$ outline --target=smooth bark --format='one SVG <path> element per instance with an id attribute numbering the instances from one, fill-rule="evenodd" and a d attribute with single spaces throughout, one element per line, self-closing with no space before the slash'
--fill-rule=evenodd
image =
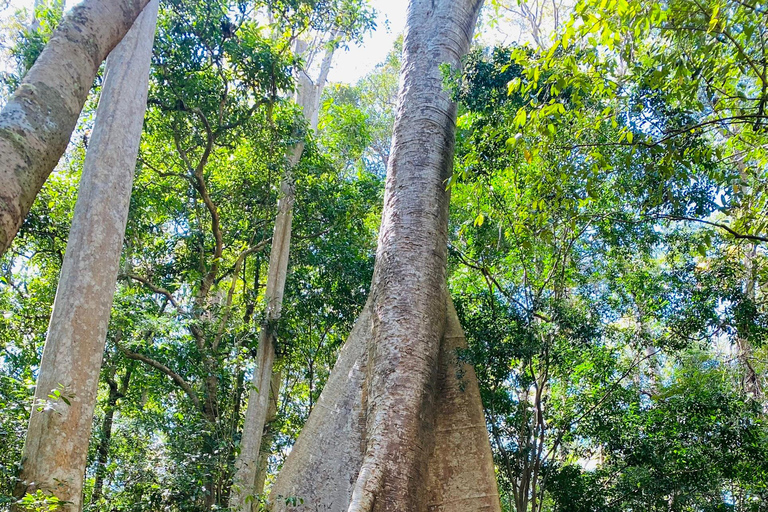
<path id="1" fill-rule="evenodd" d="M 751 395 L 757 399 L 762 398 L 763 390 L 761 379 L 754 366 L 754 362 L 753 347 L 745 328 L 740 328 L 737 337 L 738 360 L 742 368 L 742 388 L 744 392 Z M 757 275 L 755 259 L 757 255 L 757 245 L 752 245 L 748 250 L 744 258 L 744 264 L 746 272 L 746 276 L 744 284 L 744 292 L 746 300 L 755 301 L 756 297 L 757 281 Z"/>
<path id="2" fill-rule="evenodd" d="M 85 0 L 68 13 L 52 36 L 48 44 L 0 113 L 0 256 L 6 251 L 30 209 L 35 197 L 63 154 L 101 63 L 124 36 L 149 0 Z"/>
<path id="3" fill-rule="evenodd" d="M 476 380 L 471 368 L 455 363 L 455 350 L 463 338 L 446 290 L 447 241 L 449 194 L 446 187 L 452 171 L 456 108 L 443 86 L 440 65 L 459 66 L 461 57 L 467 52 L 482 0 L 412 0 L 408 10 L 400 93 L 388 171 L 376 263 L 369 302 L 345 346 L 320 399 L 274 485 L 270 499 L 272 510 L 385 511 L 464 511 L 500 509 L 490 449 Z M 460 383 L 456 373 L 459 368 L 464 375 Z"/>
<path id="4" fill-rule="evenodd" d="M 85 162 L 69 239 L 40 368 L 16 495 L 20 497 L 39 489 L 66 502 L 61 511 L 81 511 L 83 478 L 101 365 L 127 218 L 132 184 L 146 104 L 149 70 L 159 0 L 153 0 L 121 43 L 110 55 L 90 146 Z"/>

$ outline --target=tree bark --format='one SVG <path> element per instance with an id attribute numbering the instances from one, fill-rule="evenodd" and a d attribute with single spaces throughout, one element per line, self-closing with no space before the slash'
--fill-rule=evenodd
<path id="1" fill-rule="evenodd" d="M 263 490 L 264 472 L 259 470 L 262 450 L 264 428 L 268 420 L 270 404 L 270 383 L 273 379 L 273 369 L 276 357 L 274 326 L 280 320 L 289 258 L 295 193 L 291 170 L 298 165 L 304 150 L 304 142 L 298 142 L 288 156 L 288 168 L 280 183 L 281 197 L 279 201 L 272 240 L 265 295 L 266 309 L 260 332 L 255 368 L 250 385 L 248 402 L 241 441 L 240 453 L 235 461 L 235 473 L 229 503 L 231 510 L 250 512 L 253 508 L 253 498 Z M 313 81 L 306 72 L 300 71 L 295 101 L 301 108 L 311 130 L 317 130 L 321 94 L 329 72 L 334 49 L 330 48 L 326 53 L 317 80 Z M 296 45 L 296 53 L 300 55 L 307 51 L 307 44 L 299 39 Z M 279 389 L 279 378 L 273 391 L 276 397 Z"/>
<path id="2" fill-rule="evenodd" d="M 0 113 L 0 256 L 5 252 L 19 229 L 37 194 L 63 154 L 101 63 L 128 31 L 137 17 L 149 0 L 122 0 L 116 1 L 84 0 L 65 17 L 48 44 Z"/>
<path id="3" fill-rule="evenodd" d="M 281 371 L 273 369 L 271 382 L 270 386 L 269 401 L 259 456 L 257 471 L 254 490 L 255 495 L 263 495 L 268 471 L 269 459 L 271 452 L 273 443 L 276 437 L 276 422 L 277 416 L 279 395 L 283 376 Z"/>
<path id="4" fill-rule="evenodd" d="M 442 510 L 447 511 L 500 510 L 490 449 L 476 379 L 471 368 L 455 363 L 455 351 L 464 338 L 447 294 L 446 279 L 449 192 L 445 188 L 452 171 L 456 108 L 442 84 L 441 63 L 456 67 L 468 49 L 482 0 L 412 0 L 408 8 L 401 86 L 385 192 L 383 217 L 369 302 L 345 346 L 320 399 L 275 484 L 270 498 L 272 510 L 320 510 L 357 512 Z"/>
<path id="5" fill-rule="evenodd" d="M 146 103 L 149 69 L 159 0 L 153 0 L 123 41 L 109 57 L 90 148 L 86 157 L 71 230 L 40 368 L 16 495 L 22 497 L 39 489 L 67 502 L 62 508 L 63 512 L 78 511 L 82 508 L 82 487 L 90 432 L 107 329 L 115 287 Z"/>

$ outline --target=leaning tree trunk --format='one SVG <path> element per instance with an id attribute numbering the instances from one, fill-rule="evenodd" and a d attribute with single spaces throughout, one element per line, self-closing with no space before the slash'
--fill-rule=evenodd
<path id="1" fill-rule="evenodd" d="M 273 234 L 265 293 L 266 308 L 260 332 L 255 369 L 251 380 L 239 454 L 235 463 L 235 472 L 228 506 L 235 511 L 251 511 L 254 507 L 254 498 L 262 491 L 264 471 L 260 471 L 264 427 L 270 419 L 270 395 L 277 396 L 279 384 L 280 380 L 274 378 L 273 372 L 276 356 L 274 333 L 275 324 L 280 320 L 289 259 L 295 190 L 291 171 L 298 165 L 304 150 L 304 142 L 299 142 L 292 148 L 288 157 L 288 166 L 280 184 L 280 196 Z M 299 74 L 296 99 L 311 130 L 317 130 L 321 94 L 329 72 L 334 49 L 329 48 L 322 63 L 318 79 L 314 81 L 303 71 Z M 307 44 L 299 39 L 296 45 L 296 53 L 300 55 L 307 51 Z"/>
<path id="2" fill-rule="evenodd" d="M 408 12 L 400 96 L 393 136 L 375 270 L 369 300 L 349 338 L 319 400 L 274 485 L 270 499 L 272 510 L 316 510 L 357 512 L 390 511 L 500 511 L 492 459 L 477 382 L 472 369 L 456 360 L 456 351 L 465 341 L 447 292 L 446 275 L 449 192 L 445 189 L 452 170 L 456 107 L 443 87 L 440 65 L 458 66 L 469 46 L 481 0 L 411 0 Z"/>
<path id="3" fill-rule="evenodd" d="M 60 510 L 79 511 L 82 506 L 82 487 L 93 414 L 97 396 L 98 382 L 128 211 L 131 190 L 146 104 L 149 70 L 159 0 L 153 0 L 121 43 L 110 55 L 90 147 L 86 158 L 68 244 L 40 368 L 16 495 L 20 497 L 41 490 L 67 502 Z"/>
<path id="4" fill-rule="evenodd" d="M 0 256 L 6 251 L 30 209 L 35 197 L 63 154 L 102 61 L 120 41 L 149 0 L 84 0 L 65 17 L 48 44 L 0 113 Z"/>

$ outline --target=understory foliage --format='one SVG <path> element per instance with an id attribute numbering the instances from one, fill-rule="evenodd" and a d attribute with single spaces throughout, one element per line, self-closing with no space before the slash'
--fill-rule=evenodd
<path id="1" fill-rule="evenodd" d="M 503 509 L 510 512 L 667 511 L 671 512 L 762 511 L 768 502 L 768 427 L 765 414 L 768 323 L 768 74 L 768 8 L 750 0 L 582 0 L 568 20 L 563 2 L 556 3 L 557 31 L 546 39 L 543 2 L 493 2 L 494 12 L 524 13 L 537 47 L 512 44 L 472 50 L 461 70 L 445 69 L 445 83 L 459 104 L 449 241 L 449 286 L 470 345 L 459 356 L 474 365 L 479 379 Z M 398 40 L 385 60 L 356 84 L 329 84 L 324 91 L 318 132 L 310 133 L 292 97 L 296 75 L 305 63 L 292 52 L 296 38 L 312 33 L 335 34 L 322 44 L 358 43 L 374 23 L 367 3 L 354 1 L 169 0 L 162 2 L 151 74 L 148 107 L 103 367 L 86 477 L 86 511 L 192 511 L 226 509 L 256 350 L 278 189 L 291 147 L 304 141 L 306 151 L 293 173 L 296 196 L 290 264 L 282 317 L 275 328 L 282 386 L 268 441 L 268 487 L 318 399 L 340 348 L 368 295 L 396 102 L 402 40 Z M 12 248 L 0 261 L 0 509 L 10 503 L 33 392 L 99 91 L 98 78 L 66 155 L 42 191 Z M 56 4 L 38 11 L 35 31 L 17 14 L 5 25 L 0 43 L 13 49 L 2 85 L 11 91 L 36 57 L 61 14 Z M 46 505 L 44 496 L 27 498 L 30 511 Z"/>

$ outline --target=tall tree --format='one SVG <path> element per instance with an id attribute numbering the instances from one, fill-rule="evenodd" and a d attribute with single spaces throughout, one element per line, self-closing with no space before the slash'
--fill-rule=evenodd
<path id="1" fill-rule="evenodd" d="M 110 55 L 90 148 L 87 154 L 73 221 L 38 377 L 35 396 L 16 494 L 20 498 L 40 490 L 63 503 L 63 509 L 76 511 L 81 508 L 83 478 L 103 352 L 117 275 L 146 104 L 149 70 L 159 0 L 153 0 L 123 40 Z"/>
<path id="2" fill-rule="evenodd" d="M 273 371 L 276 355 L 274 330 L 281 317 L 289 261 L 295 192 L 293 172 L 301 160 L 305 144 L 300 140 L 289 150 L 287 166 L 280 184 L 281 195 L 275 220 L 265 291 L 265 309 L 260 331 L 255 370 L 252 377 L 240 449 L 236 463 L 230 507 L 236 510 L 248 510 L 253 500 L 246 499 L 262 492 L 264 483 L 266 458 L 261 456 L 261 452 L 269 450 L 269 446 L 264 447 L 263 434 L 266 423 L 274 420 L 281 379 L 280 374 Z M 319 120 L 320 102 L 337 47 L 353 38 L 370 25 L 370 13 L 365 2 L 360 3 L 333 5 L 333 21 L 315 34 L 311 45 L 306 36 L 296 41 L 294 53 L 304 61 L 304 69 L 299 70 L 295 98 L 310 132 L 317 130 Z M 317 67 L 316 76 L 311 76 L 312 67 Z M 344 17 L 339 16 L 341 9 L 347 9 Z M 316 57 L 320 57 L 319 62 L 312 62 Z"/>
<path id="3" fill-rule="evenodd" d="M 260 327 L 259 344 L 256 357 L 256 367 L 252 377 L 242 436 L 240 452 L 236 460 L 234 480 L 229 503 L 233 510 L 249 510 L 253 501 L 252 497 L 262 488 L 264 475 L 259 469 L 263 433 L 265 425 L 274 414 L 274 402 L 279 392 L 280 375 L 272 373 L 276 355 L 274 327 L 280 319 L 288 267 L 295 193 L 291 171 L 300 161 L 305 145 L 301 140 L 289 151 L 287 168 L 280 184 L 281 196 L 278 203 L 278 211 L 276 215 L 266 283 L 264 319 Z M 326 50 L 317 79 L 313 80 L 306 70 L 300 70 L 296 96 L 296 102 L 301 108 L 310 130 L 317 129 L 320 94 L 325 84 L 336 45 Z M 304 41 L 298 41 L 296 54 L 301 55 L 306 54 L 308 46 Z"/>
<path id="4" fill-rule="evenodd" d="M 297 505 L 299 511 L 315 509 L 361 511 L 427 510 L 430 505 L 446 510 L 500 510 L 486 430 L 474 371 L 464 366 L 461 380 L 456 375 L 455 351 L 464 338 L 446 289 L 446 273 L 449 194 L 446 187 L 452 168 L 456 107 L 443 87 L 440 65 L 457 67 L 468 48 L 482 1 L 414 0 L 409 4 L 399 107 L 395 125 L 374 276 L 369 300 L 346 344 L 319 401 L 273 487 L 271 498 L 274 511 Z"/>
<path id="5" fill-rule="evenodd" d="M 0 223 L 0 255 L 6 251 L 26 216 L 35 197 L 63 154 L 101 63 L 128 31 L 149 0 L 122 0 L 118 2 L 104 2 L 97 0 L 85 0 L 68 14 L 52 36 L 51 40 L 0 113 Z"/>

